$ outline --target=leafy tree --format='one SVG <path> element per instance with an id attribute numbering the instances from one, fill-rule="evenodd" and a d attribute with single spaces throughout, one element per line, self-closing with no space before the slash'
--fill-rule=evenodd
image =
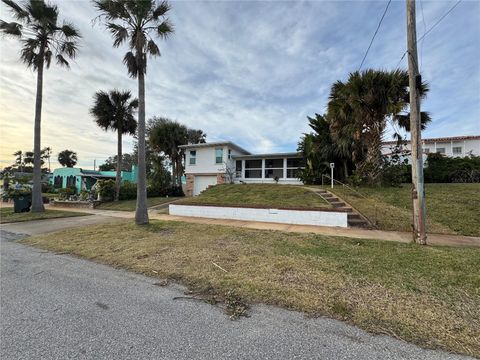
<path id="1" fill-rule="evenodd" d="M 129 76 L 138 80 L 138 97 L 139 101 L 138 118 L 138 169 L 137 192 L 137 202 L 135 220 L 137 224 L 148 224 L 146 181 L 145 146 L 145 76 L 147 68 L 147 53 L 151 56 L 160 56 L 160 51 L 152 36 L 156 36 L 161 39 L 166 39 L 173 31 L 173 27 L 166 16 L 170 9 L 169 3 L 165 1 L 158 3 L 153 0 L 94 0 L 94 5 L 100 13 L 99 18 L 104 21 L 114 40 L 113 47 L 120 47 L 124 42 L 128 44 L 129 50 L 125 55 L 123 61 L 127 67 Z"/>
<path id="2" fill-rule="evenodd" d="M 22 150 L 19 150 L 12 154 L 16 157 L 15 160 L 15 165 L 19 168 L 22 173 L 25 165 L 24 161 L 23 154 Z"/>
<path id="3" fill-rule="evenodd" d="M 117 157 L 115 194 L 114 201 L 118 201 L 120 193 L 122 164 L 121 165 L 122 156 L 122 135 L 127 134 L 134 135 L 136 130 L 137 124 L 134 117 L 134 113 L 138 106 L 138 99 L 130 100 L 131 96 L 130 91 L 123 91 L 113 90 L 109 92 L 99 91 L 94 95 L 94 104 L 90 111 L 91 114 L 95 119 L 97 125 L 106 131 L 112 130 L 117 132 Z"/>
<path id="4" fill-rule="evenodd" d="M 132 170 L 132 166 L 136 164 L 136 158 L 133 154 L 124 153 L 123 155 L 122 153 L 121 170 L 124 171 L 130 171 Z M 105 160 L 105 162 L 99 166 L 99 170 L 102 171 L 115 171 L 118 163 L 118 157 L 116 154 L 115 156 L 111 156 Z"/>
<path id="5" fill-rule="evenodd" d="M 74 167 L 77 163 L 78 158 L 77 157 L 77 153 L 73 151 L 69 150 L 62 150 L 58 155 L 58 161 L 62 166 L 67 167 Z"/>
<path id="6" fill-rule="evenodd" d="M 43 162 L 45 159 L 48 160 L 48 171 L 50 174 L 51 170 L 50 161 L 53 151 L 51 147 L 46 147 L 41 150 L 41 157 Z"/>
<path id="7" fill-rule="evenodd" d="M 180 151 L 179 146 L 187 144 L 188 138 L 188 130 L 186 126 L 170 119 L 158 117 L 154 117 L 149 122 L 148 136 L 150 145 L 154 151 L 165 154 L 169 158 L 172 167 L 173 181 L 174 186 L 181 186 L 181 177 L 183 172 L 182 161 L 183 159 Z"/>
<path id="8" fill-rule="evenodd" d="M 47 4 L 44 0 L 30 0 L 23 5 L 18 4 L 12 0 L 1 0 L 7 5 L 13 16 L 18 22 L 6 22 L 0 19 L 0 31 L 7 35 L 15 37 L 23 43 L 20 57 L 23 62 L 37 72 L 37 83 L 34 128 L 34 161 L 32 203 L 31 212 L 43 212 L 44 208 L 41 193 L 41 114 L 42 107 L 43 77 L 44 67 L 49 68 L 53 57 L 58 65 L 69 67 L 69 64 L 65 57 L 73 59 L 77 53 L 77 42 L 80 37 L 79 33 L 73 25 L 64 22 L 60 25 L 58 17 L 59 13 L 56 5 Z"/>
<path id="9" fill-rule="evenodd" d="M 206 138 L 207 134 L 202 131 L 203 130 L 197 129 L 187 129 L 187 140 L 189 144 L 190 144 L 206 143 Z"/>
<path id="10" fill-rule="evenodd" d="M 383 134 L 388 122 L 395 124 L 409 132 L 409 109 L 408 72 L 401 70 L 388 71 L 370 70 L 351 73 L 347 82 L 338 81 L 332 87 L 327 110 L 327 120 L 329 121 L 332 137 L 338 146 L 342 156 L 346 156 L 350 153 L 357 170 L 361 175 L 365 176 L 373 183 L 377 182 L 381 169 L 381 144 Z M 423 129 L 430 120 L 429 114 L 424 112 L 421 119 Z M 423 82 L 420 89 L 421 96 L 425 97 L 429 87 Z"/>

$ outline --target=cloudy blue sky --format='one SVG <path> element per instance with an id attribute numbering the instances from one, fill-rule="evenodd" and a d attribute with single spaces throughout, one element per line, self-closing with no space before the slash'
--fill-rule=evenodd
<path id="1" fill-rule="evenodd" d="M 155 115 L 169 117 L 194 128 L 203 129 L 208 135 L 208 141 L 231 140 L 254 152 L 293 151 L 302 133 L 308 131 L 306 116 L 324 112 L 332 82 L 347 79 L 349 73 L 357 69 L 385 7 L 386 1 L 173 1 L 170 19 L 175 27 L 175 34 L 166 41 L 159 41 L 162 57 L 149 61 L 146 90 L 147 118 Z M 95 158 L 99 164 L 116 150 L 116 137 L 97 128 L 88 112 L 95 91 L 115 88 L 136 91 L 136 81 L 128 78 L 122 59 L 126 49 L 113 49 L 110 35 L 99 25 L 92 26 L 95 10 L 89 1 L 57 1 L 63 18 L 76 24 L 83 36 L 79 56 L 69 70 L 53 66 L 46 72 L 43 111 L 42 146 L 52 146 L 55 153 L 67 148 L 78 152 L 80 166 L 91 167 Z M 433 122 L 422 136 L 429 137 L 480 134 L 480 2 L 464 0 L 418 45 L 422 76 L 430 83 L 431 91 L 422 108 L 432 113 Z M 2 167 L 12 163 L 14 150 L 30 150 L 34 145 L 32 140 L 35 91 L 35 74 L 18 61 L 19 45 L 13 39 L 0 38 L 0 98 L 1 140 L 0 163 Z M 363 68 L 394 69 L 406 49 L 405 0 L 392 2 Z M 417 29 L 420 36 L 438 20 L 456 2 L 446 1 L 417 1 Z M 0 19 L 11 20 L 3 3 L 0 7 Z M 127 137 L 124 144 L 127 151 L 132 148 L 132 139 Z M 407 67 L 405 58 L 399 66 Z"/>

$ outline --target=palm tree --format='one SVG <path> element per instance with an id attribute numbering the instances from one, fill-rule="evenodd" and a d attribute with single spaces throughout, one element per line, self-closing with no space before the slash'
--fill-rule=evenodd
<path id="1" fill-rule="evenodd" d="M 138 118 L 138 169 L 137 192 L 137 202 L 135 220 L 137 224 L 148 224 L 148 217 L 146 201 L 145 121 L 145 76 L 147 68 L 147 54 L 154 56 L 160 56 L 160 50 L 153 39 L 152 34 L 164 40 L 173 32 L 173 28 L 166 15 L 170 9 L 170 5 L 165 1 L 158 3 L 154 0 L 94 0 L 94 5 L 100 13 L 99 18 L 105 21 L 106 28 L 110 31 L 114 40 L 113 46 L 118 47 L 127 41 L 129 50 L 125 55 L 123 61 L 127 67 L 129 75 L 138 80 L 138 97 L 139 101 Z"/>
<path id="2" fill-rule="evenodd" d="M 134 117 L 135 108 L 138 108 L 138 99 L 130 100 L 132 92 L 113 90 L 109 92 L 97 91 L 94 97 L 94 104 L 90 111 L 91 115 L 95 118 L 97 125 L 106 131 L 110 130 L 117 131 L 117 153 L 116 176 L 116 188 L 114 200 L 118 202 L 120 192 L 121 182 L 122 160 L 122 135 L 127 134 L 134 135 L 136 130 L 137 124 Z"/>
<path id="3" fill-rule="evenodd" d="M 77 157 L 77 153 L 73 151 L 69 150 L 62 150 L 58 155 L 58 161 L 62 166 L 67 167 L 72 167 L 76 165 L 78 159 Z"/>
<path id="4" fill-rule="evenodd" d="M 350 151 L 359 173 L 366 176 L 372 182 L 376 182 L 380 173 L 380 152 L 382 137 L 388 122 L 389 122 L 409 131 L 408 112 L 409 106 L 408 73 L 403 70 L 386 71 L 370 70 L 351 73 L 346 83 L 338 81 L 332 87 L 328 108 L 327 116 L 333 136 L 343 153 Z M 422 113 L 422 123 L 423 129 L 430 120 L 428 113 Z M 424 98 L 429 88 L 424 82 L 421 87 L 421 94 Z"/>
<path id="5" fill-rule="evenodd" d="M 22 42 L 21 59 L 28 67 L 32 67 L 37 73 L 37 83 L 34 128 L 34 160 L 32 202 L 32 212 L 43 212 L 44 208 L 41 193 L 41 117 L 44 67 L 49 68 L 53 56 L 59 65 L 69 67 L 69 63 L 64 56 L 71 59 L 75 58 L 77 51 L 77 43 L 80 35 L 73 25 L 63 22 L 60 26 L 58 19 L 59 12 L 57 6 L 48 4 L 41 0 L 29 0 L 23 7 L 12 0 L 2 0 L 9 8 L 14 18 L 20 22 L 6 22 L 0 19 L 0 31 L 7 35 L 14 36 Z"/>

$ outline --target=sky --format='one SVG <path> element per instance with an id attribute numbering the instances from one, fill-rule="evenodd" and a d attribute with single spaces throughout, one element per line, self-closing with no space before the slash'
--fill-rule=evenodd
<path id="1" fill-rule="evenodd" d="M 168 40 L 157 40 L 163 56 L 149 60 L 146 81 L 146 117 L 159 116 L 167 117 L 207 133 L 207 141 L 231 140 L 253 153 L 295 151 L 302 134 L 309 131 L 307 117 L 325 111 L 331 85 L 338 80 L 345 81 L 350 73 L 357 70 L 385 8 L 387 1 L 173 1 L 169 17 L 176 31 Z M 52 168 L 57 167 L 56 156 L 61 150 L 68 149 L 78 152 L 79 167 L 92 168 L 94 160 L 99 164 L 116 152 L 116 134 L 99 129 L 89 113 L 95 91 L 116 89 L 137 91 L 137 81 L 129 78 L 122 60 L 127 48 L 113 48 L 111 38 L 102 25 L 91 23 L 97 14 L 89 0 L 56 0 L 61 18 L 75 24 L 82 34 L 78 56 L 69 70 L 53 65 L 45 72 L 42 120 L 42 147 L 53 147 Z M 419 60 L 423 80 L 430 83 L 430 91 L 421 108 L 431 113 L 433 121 L 423 133 L 423 137 L 480 135 L 480 1 L 464 0 L 418 44 Z M 19 61 L 20 44 L 15 39 L 0 37 L 0 167 L 12 165 L 15 150 L 30 151 L 33 147 L 33 127 L 36 81 L 36 74 Z M 398 64 L 406 48 L 406 26 L 405 1 L 393 0 L 362 68 L 391 70 L 398 66 L 407 69 L 406 57 Z M 417 1 L 417 31 L 419 37 L 450 9 L 455 1 Z M 0 6 L 0 20 L 12 21 L 3 2 Z M 124 136 L 124 151 L 132 150 L 133 138 Z M 391 128 L 384 137 L 391 141 Z"/>

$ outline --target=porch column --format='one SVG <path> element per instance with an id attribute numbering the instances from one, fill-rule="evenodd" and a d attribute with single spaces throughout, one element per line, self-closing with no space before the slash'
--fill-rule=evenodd
<path id="1" fill-rule="evenodd" d="M 243 159 L 242 161 L 241 159 L 242 165 L 241 175 L 242 179 L 245 179 L 245 160 Z"/>
<path id="2" fill-rule="evenodd" d="M 286 179 L 287 177 L 287 158 L 284 158 L 283 161 L 283 178 Z"/>
<path id="3" fill-rule="evenodd" d="M 265 179 L 265 160 L 266 159 L 262 158 L 262 171 L 261 178 L 264 179 Z"/>

